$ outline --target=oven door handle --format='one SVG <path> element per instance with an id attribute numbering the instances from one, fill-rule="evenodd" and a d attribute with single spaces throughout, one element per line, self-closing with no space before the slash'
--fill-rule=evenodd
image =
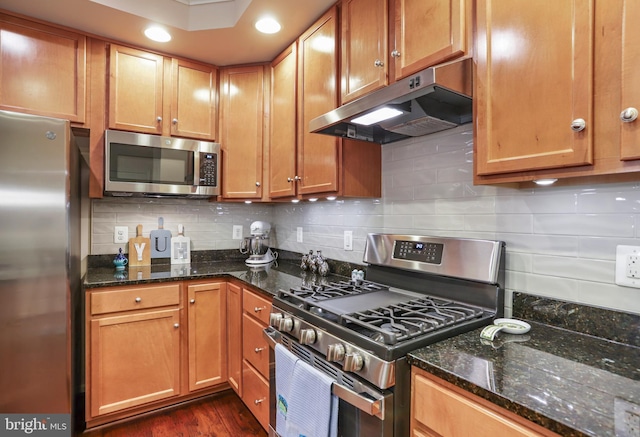
<path id="1" fill-rule="evenodd" d="M 358 393 L 344 386 L 337 383 L 332 384 L 332 393 L 349 404 L 368 414 L 379 418 L 384 419 L 383 403 L 384 399 L 370 399 L 361 395 Z"/>
<path id="2" fill-rule="evenodd" d="M 263 335 L 263 337 L 267 342 L 269 346 L 271 349 L 275 349 L 276 344 L 281 342 L 281 333 L 279 332 L 275 329 L 269 326 L 262 331 Z"/>

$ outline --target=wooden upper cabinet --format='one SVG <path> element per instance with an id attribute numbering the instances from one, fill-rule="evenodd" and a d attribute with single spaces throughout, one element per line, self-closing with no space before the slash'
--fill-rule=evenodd
<path id="1" fill-rule="evenodd" d="M 622 61 L 621 96 L 622 100 L 620 110 L 621 128 L 621 156 L 622 160 L 635 159 L 640 159 L 640 120 L 632 117 L 637 117 L 640 110 L 640 80 L 638 80 L 638 71 L 640 71 L 640 26 L 635 22 L 640 15 L 640 2 L 633 0 L 626 0 L 623 5 L 622 18 Z"/>
<path id="2" fill-rule="evenodd" d="M 575 0 L 551 3 L 522 0 L 478 0 L 476 4 L 476 44 L 474 52 L 476 67 L 474 90 L 475 138 L 474 137 L 476 175 L 485 175 L 584 165 L 593 163 L 593 62 L 594 0 Z"/>
<path id="3" fill-rule="evenodd" d="M 222 197 L 228 199 L 260 199 L 262 195 L 263 173 L 264 70 L 264 66 L 254 66 L 225 68 L 221 70 L 220 131 L 220 140 L 222 147 Z"/>
<path id="4" fill-rule="evenodd" d="M 164 57 L 159 55 L 127 47 L 112 44 L 110 48 L 109 73 L 109 117 L 108 124 L 110 128 L 155 134 L 163 134 L 163 97 L 164 75 Z"/>
<path id="5" fill-rule="evenodd" d="M 341 7 L 341 105 L 388 84 L 388 65 L 387 61 L 388 45 L 388 9 L 387 0 L 343 0 Z"/>
<path id="6" fill-rule="evenodd" d="M 338 67 L 337 47 L 338 39 L 338 24 L 337 9 L 335 5 L 315 22 L 298 40 L 298 128 L 298 176 L 302 179 L 298 180 L 298 194 L 313 194 L 325 192 L 336 192 L 338 187 L 338 139 L 331 136 L 309 133 L 310 120 L 336 108 L 338 99 L 337 77 Z"/>
<path id="7" fill-rule="evenodd" d="M 295 42 L 273 61 L 271 65 L 271 95 L 270 138 L 269 197 L 273 199 L 283 197 L 295 196 L 297 183 L 296 152 L 296 100 L 297 46 Z"/>
<path id="8" fill-rule="evenodd" d="M 0 109 L 66 119 L 83 124 L 85 120 L 86 80 L 86 37 L 76 33 L 28 21 L 0 13 Z"/>
<path id="9" fill-rule="evenodd" d="M 394 40 L 390 43 L 390 60 L 395 75 L 394 80 L 400 79 L 423 69 L 463 55 L 468 53 L 471 34 L 471 27 L 467 25 L 471 3 L 467 0 L 393 0 L 394 4 L 393 31 Z"/>
<path id="10" fill-rule="evenodd" d="M 172 59 L 172 89 L 171 112 L 171 135 L 208 140 L 214 140 L 216 136 L 216 129 L 217 115 L 216 110 L 217 104 L 216 100 L 217 96 L 217 67 L 178 59 Z"/>

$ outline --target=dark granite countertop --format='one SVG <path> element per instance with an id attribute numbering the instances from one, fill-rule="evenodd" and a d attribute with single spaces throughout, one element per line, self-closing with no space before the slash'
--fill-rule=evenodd
<path id="1" fill-rule="evenodd" d="M 627 344 L 527 319 L 532 326 L 529 333 L 522 335 L 499 334 L 492 342 L 480 339 L 480 329 L 448 339 L 412 352 L 407 359 L 411 364 L 542 426 L 564 436 L 640 436 L 640 348 L 633 343 Z M 631 340 L 637 339 L 640 317 L 626 317 L 628 323 L 624 328 L 632 333 Z M 533 299 L 538 307 L 543 309 L 558 308 L 566 311 L 566 305 L 540 303 L 542 299 Z M 611 315 L 604 312 L 602 319 L 611 320 Z M 571 314 L 578 311 L 573 309 L 566 318 L 571 319 Z M 634 431 L 626 432 L 626 427 L 631 427 Z M 523 311 L 519 318 L 527 314 Z"/>

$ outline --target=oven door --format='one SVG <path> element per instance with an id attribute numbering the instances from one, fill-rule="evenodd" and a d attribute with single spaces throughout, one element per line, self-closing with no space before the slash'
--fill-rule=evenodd
<path id="1" fill-rule="evenodd" d="M 275 432 L 276 408 L 276 392 L 274 348 L 276 343 L 282 344 L 297 357 L 313 367 L 330 376 L 334 381 L 331 392 L 339 398 L 338 437 L 392 437 L 394 432 L 394 395 L 392 390 L 382 390 L 350 376 L 310 348 L 301 345 L 293 339 L 270 327 L 264 330 L 263 334 L 270 346 L 270 377 L 269 384 L 270 390 L 269 409 L 270 413 L 269 432 L 269 437 L 281 437 Z"/>

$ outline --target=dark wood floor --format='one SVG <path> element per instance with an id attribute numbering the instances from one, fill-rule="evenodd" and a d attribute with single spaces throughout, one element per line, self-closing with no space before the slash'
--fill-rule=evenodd
<path id="1" fill-rule="evenodd" d="M 83 432 L 80 437 L 193 437 L 197 436 L 206 437 L 232 437 L 253 436 L 265 437 L 268 435 L 235 393 L 228 391 L 217 395 L 182 406 L 149 415 L 123 423 Z"/>

